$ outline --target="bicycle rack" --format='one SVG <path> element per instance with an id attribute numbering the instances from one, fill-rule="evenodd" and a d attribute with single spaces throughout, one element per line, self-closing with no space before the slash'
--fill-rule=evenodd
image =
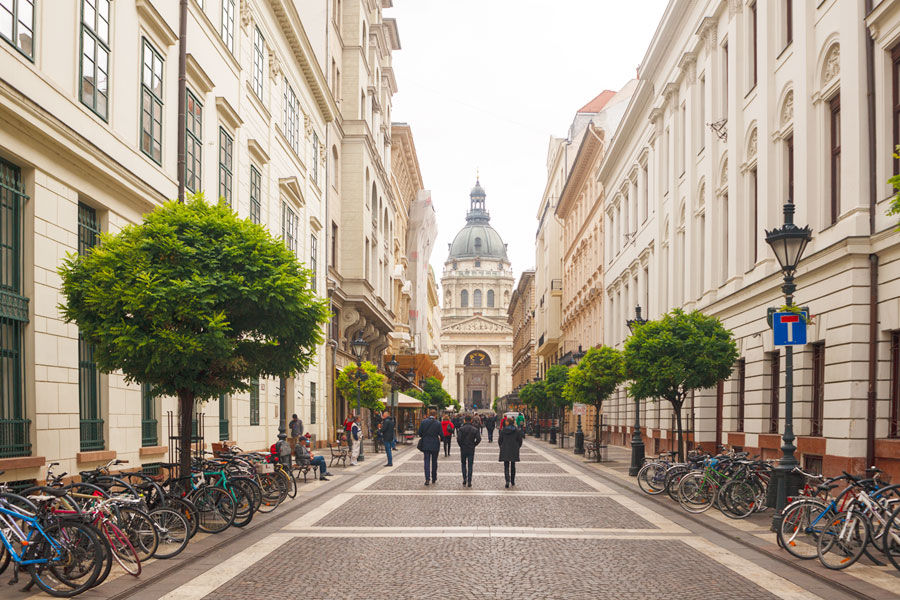
<path id="1" fill-rule="evenodd" d="M 176 415 L 171 411 L 167 411 L 167 417 L 169 448 L 169 458 L 176 463 L 180 455 L 181 441 L 181 434 L 180 415 Z M 205 424 L 204 413 L 198 412 L 194 414 L 191 439 L 192 449 L 192 453 L 195 458 L 202 458 L 205 447 Z"/>

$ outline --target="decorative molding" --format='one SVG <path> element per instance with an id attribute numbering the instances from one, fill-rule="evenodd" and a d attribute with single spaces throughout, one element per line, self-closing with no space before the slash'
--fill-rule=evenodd
<path id="1" fill-rule="evenodd" d="M 293 201 L 293 203 L 300 207 L 304 206 L 305 204 L 300 183 L 296 176 L 291 176 L 287 177 L 278 178 L 279 189 L 288 197 Z"/>
<path id="2" fill-rule="evenodd" d="M 750 135 L 747 150 L 747 156 L 748 160 L 756 156 L 758 148 L 758 128 L 755 126 Z"/>
<path id="3" fill-rule="evenodd" d="M 281 63 L 275 51 L 270 46 L 268 50 L 270 73 L 270 77 L 277 86 L 279 76 L 283 75 L 283 71 Z"/>
<path id="4" fill-rule="evenodd" d="M 255 139 L 248 139 L 248 149 L 252 157 L 261 165 L 268 164 L 270 159 L 268 154 L 260 143 Z"/>
<path id="5" fill-rule="evenodd" d="M 249 27 L 251 23 L 251 14 L 249 4 L 249 0 L 240 0 L 240 12 L 241 22 L 242 28 L 246 31 Z"/>
<path id="6" fill-rule="evenodd" d="M 826 56 L 823 72 L 823 85 L 826 85 L 840 74 L 840 44 L 835 42 L 829 50 Z"/>
<path id="7" fill-rule="evenodd" d="M 689 83 L 693 83 L 696 79 L 696 68 L 697 58 L 695 52 L 685 52 L 679 60 L 678 67 L 686 78 Z"/>
<path id="8" fill-rule="evenodd" d="M 794 103 L 794 93 L 792 89 L 788 91 L 783 104 L 781 114 L 781 122 L 782 126 L 786 125 L 792 121 L 794 112 L 793 101 Z"/>
<path id="9" fill-rule="evenodd" d="M 162 42 L 165 46 L 171 46 L 175 44 L 178 39 L 177 35 L 169 26 L 157 11 L 150 0 L 135 0 L 135 6 L 140 20 L 156 37 L 158 42 Z"/>
<path id="10" fill-rule="evenodd" d="M 736 15 L 741 13 L 743 6 L 744 0 L 728 0 L 729 16 L 729 20 L 733 18 Z"/>
<path id="11" fill-rule="evenodd" d="M 200 93 L 204 95 L 210 93 L 214 88 L 214 83 L 202 68 L 192 53 L 186 54 L 186 73 L 187 77 Z"/>
<path id="12" fill-rule="evenodd" d="M 726 157 L 723 162 L 722 167 L 720 173 L 720 187 L 725 187 L 728 183 L 728 158 Z"/>
<path id="13" fill-rule="evenodd" d="M 508 326 L 485 319 L 476 317 L 472 319 L 443 328 L 442 334 L 455 333 L 497 333 L 506 334 L 511 333 L 512 329 Z"/>
<path id="14" fill-rule="evenodd" d="M 717 18 L 708 16 L 702 19 L 696 33 L 697 36 L 702 38 L 706 46 L 707 52 L 712 52 L 717 43 Z"/>
<path id="15" fill-rule="evenodd" d="M 241 127 L 243 122 L 239 115 L 225 98 L 221 96 L 215 97 L 217 112 L 220 119 L 229 127 L 233 130 L 235 130 Z"/>

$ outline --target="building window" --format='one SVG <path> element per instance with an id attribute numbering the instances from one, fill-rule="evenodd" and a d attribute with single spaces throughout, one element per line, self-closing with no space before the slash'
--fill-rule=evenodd
<path id="1" fill-rule="evenodd" d="M 900 145 L 900 43 L 893 48 L 891 55 L 892 67 L 892 106 L 893 128 L 892 144 L 890 150 L 892 155 L 895 153 L 897 145 Z M 896 173 L 900 172 L 900 159 L 894 157 L 893 164 L 893 169 L 892 173 Z"/>
<path id="2" fill-rule="evenodd" d="M 460 293 L 460 307 L 464 308 L 468 308 L 468 291 L 463 289 Z"/>
<path id="3" fill-rule="evenodd" d="M 156 417 L 155 399 L 151 394 L 151 386 L 145 383 L 141 385 L 142 403 L 142 411 L 141 415 L 142 433 L 142 447 L 155 446 L 158 444 L 158 421 Z"/>
<path id="4" fill-rule="evenodd" d="M 339 229 L 337 224 L 332 223 L 331 248 L 330 263 L 333 268 L 336 268 L 337 264 L 338 233 Z"/>
<path id="5" fill-rule="evenodd" d="M 103 421 L 101 417 L 99 391 L 100 385 L 100 373 L 94 358 L 94 347 L 79 332 L 79 398 L 80 420 L 80 450 L 85 451 L 102 450 L 105 445 L 103 431 Z M 78 203 L 78 254 L 84 256 L 99 243 L 100 228 L 96 210 L 82 203 Z"/>
<path id="6" fill-rule="evenodd" d="M 110 0 L 82 0 L 81 47 L 81 84 L 80 101 L 106 121 L 108 115 L 109 58 L 110 54 L 109 40 L 110 26 Z"/>
<path id="7" fill-rule="evenodd" d="M 812 344 L 812 407 L 811 430 L 810 436 L 823 436 L 824 385 L 825 357 L 825 346 L 824 342 Z"/>
<path id="8" fill-rule="evenodd" d="M 28 298 L 23 295 L 24 254 L 23 249 L 26 194 L 20 168 L 0 159 L 0 252 L 0 304 L 4 307 L 0 314 L 0 371 L 2 378 L 0 389 L 0 426 L 3 434 L 0 438 L 0 458 L 31 455 L 30 430 L 30 420 L 25 418 L 25 361 L 24 332 L 28 319 Z"/>
<path id="9" fill-rule="evenodd" d="M 311 289 L 317 290 L 317 237 L 314 235 L 310 235 L 310 260 L 309 265 L 311 272 Z"/>
<path id="10" fill-rule="evenodd" d="M 316 424 L 317 409 L 316 402 L 317 404 L 316 391 L 316 383 L 311 381 L 310 386 L 310 411 L 309 424 Z"/>
<path id="11" fill-rule="evenodd" d="M 250 170 L 250 198 L 249 217 L 251 222 L 258 224 L 261 222 L 261 174 L 255 167 L 251 165 Z"/>
<path id="12" fill-rule="evenodd" d="M 786 138 L 787 168 L 787 188 L 788 202 L 793 204 L 794 200 L 794 139 L 792 134 Z"/>
<path id="13" fill-rule="evenodd" d="M 319 159 L 318 155 L 319 151 L 319 139 L 317 133 L 313 131 L 312 138 L 312 154 L 311 158 L 312 174 L 312 181 L 318 185 L 319 181 Z"/>
<path id="14" fill-rule="evenodd" d="M 298 251 L 297 246 L 298 222 L 298 218 L 295 212 L 283 201 L 282 206 L 283 210 L 282 215 L 282 237 L 287 248 L 296 256 Z"/>
<path id="15" fill-rule="evenodd" d="M 891 390 L 891 401 L 890 418 L 889 437 L 895 438 L 900 437 L 900 331 L 892 331 L 891 336 L 890 356 L 891 364 L 890 382 Z"/>
<path id="16" fill-rule="evenodd" d="M 185 187 L 192 192 L 197 192 L 201 190 L 202 162 L 202 105 L 190 91 L 186 89 L 186 126 L 185 149 Z"/>
<path id="17" fill-rule="evenodd" d="M 821 475 L 823 468 L 823 457 L 820 455 L 814 455 L 803 453 L 803 471 L 816 475 Z"/>
<path id="18" fill-rule="evenodd" d="M 729 59 L 729 52 L 727 40 L 722 46 L 723 56 L 722 55 L 723 62 L 722 66 L 723 74 L 722 79 L 723 83 L 722 92 L 722 100 L 723 112 L 722 117 L 727 119 L 728 113 L 728 103 L 729 67 L 728 63 Z"/>
<path id="19" fill-rule="evenodd" d="M 163 96 L 162 84 L 163 76 L 163 60 L 161 56 L 145 38 L 142 47 L 141 106 L 141 136 L 140 145 L 141 151 L 157 163 L 161 164 Z"/>
<path id="20" fill-rule="evenodd" d="M 33 39 L 34 35 L 34 0 L 0 0 L 0 36 L 10 43 L 27 57 L 33 59 L 34 55 Z"/>
<path id="21" fill-rule="evenodd" d="M 478 308 L 482 308 L 482 292 L 480 289 L 476 289 L 473 293 L 473 307 Z"/>
<path id="22" fill-rule="evenodd" d="M 224 441 L 229 439 L 229 430 L 228 407 L 228 398 L 226 394 L 221 394 L 219 397 L 218 407 L 219 411 L 219 435 L 218 437 L 219 441 Z"/>
<path id="23" fill-rule="evenodd" d="M 476 260 L 475 262 L 474 260 L 474 267 L 479 268 L 481 265 L 480 261 Z"/>
<path id="24" fill-rule="evenodd" d="M 753 168 L 750 172 L 750 185 L 751 199 L 750 212 L 751 210 L 750 220 L 752 227 L 750 235 L 750 253 L 751 263 L 748 268 L 753 268 L 758 259 L 758 241 L 759 236 L 758 227 L 758 184 L 757 169 Z"/>
<path id="25" fill-rule="evenodd" d="M 783 0 L 784 12 L 783 11 L 784 19 L 784 34 L 785 36 L 784 47 L 786 47 L 792 43 L 793 37 L 793 0 Z"/>
<path id="26" fill-rule="evenodd" d="M 230 52 L 234 53 L 234 28 L 235 6 L 234 0 L 222 0 L 222 12 L 221 35 L 223 41 Z"/>
<path id="27" fill-rule="evenodd" d="M 758 10 L 757 3 L 754 2 L 750 7 L 751 27 L 750 63 L 750 73 L 751 77 L 750 86 L 751 89 L 756 86 L 757 82 L 757 14 Z"/>
<path id="28" fill-rule="evenodd" d="M 263 99 L 264 81 L 264 66 L 265 62 L 264 47 L 264 39 L 260 30 L 257 26 L 254 31 L 253 50 L 252 87 L 254 92 L 261 101 Z"/>
<path id="29" fill-rule="evenodd" d="M 290 147 L 299 155 L 300 151 L 299 112 L 299 102 L 294 92 L 285 79 L 284 102 L 283 131 Z"/>
<path id="30" fill-rule="evenodd" d="M 668 127 L 666 127 L 663 142 L 662 154 L 663 154 L 662 160 L 663 166 L 662 172 L 663 182 L 663 187 L 664 193 L 668 193 L 669 189 L 670 170 L 669 166 L 670 144 L 670 132 Z"/>
<path id="31" fill-rule="evenodd" d="M 647 162 L 641 166 L 641 187 L 640 192 L 641 212 L 642 222 L 647 220 L 649 213 L 649 156 Z"/>
<path id="32" fill-rule="evenodd" d="M 488 290 L 487 295 L 487 306 L 493 308 L 495 305 L 495 295 L 493 290 Z"/>
<path id="33" fill-rule="evenodd" d="M 738 388 L 737 399 L 736 422 L 736 432 L 744 432 L 745 409 L 746 371 L 746 362 L 743 358 L 738 361 L 737 369 L 738 373 Z"/>
<path id="34" fill-rule="evenodd" d="M 706 116 L 706 81 L 705 76 L 700 78 L 699 85 L 699 96 L 698 100 L 699 104 L 699 116 L 697 128 L 699 151 L 705 149 L 706 128 L 705 124 Z"/>
<path id="35" fill-rule="evenodd" d="M 370 243 L 368 238 L 366 238 L 365 243 L 365 268 L 364 275 L 366 280 L 369 280 L 370 276 Z"/>
<path id="36" fill-rule="evenodd" d="M 250 404 L 250 426 L 258 426 L 260 423 L 260 382 L 258 378 L 252 378 L 250 381 L 250 392 L 249 396 Z"/>
<path id="37" fill-rule="evenodd" d="M 476 237 L 474 243 L 474 248 L 476 253 L 480 253 L 482 249 L 482 241 L 480 237 Z"/>
<path id="38" fill-rule="evenodd" d="M 828 225 L 836 223 L 840 212 L 841 163 L 841 137 L 840 114 L 840 95 L 836 95 L 829 103 L 830 155 L 830 183 L 831 189 Z"/>
<path id="39" fill-rule="evenodd" d="M 232 186 L 233 178 L 232 174 L 233 154 L 233 139 L 229 133 L 222 127 L 219 128 L 219 198 L 224 199 L 227 204 L 233 208 L 232 199 Z"/>
<path id="40" fill-rule="evenodd" d="M 779 412 L 780 356 L 779 351 L 768 353 L 770 384 L 769 415 L 769 422 L 768 433 L 778 433 Z"/>
<path id="41" fill-rule="evenodd" d="M 719 284 L 723 286 L 728 279 L 729 243 L 728 231 L 729 221 L 729 196 L 727 190 L 722 195 L 720 199 L 721 205 L 721 225 L 720 229 L 721 235 L 721 243 L 719 261 L 720 259 L 720 279 Z"/>
<path id="42" fill-rule="evenodd" d="M 686 153 L 687 143 L 686 145 L 687 131 L 686 104 L 682 102 L 680 114 L 680 137 L 679 168 L 679 175 L 683 175 L 685 173 L 686 165 Z M 627 220 L 623 230 L 628 230 Z"/>

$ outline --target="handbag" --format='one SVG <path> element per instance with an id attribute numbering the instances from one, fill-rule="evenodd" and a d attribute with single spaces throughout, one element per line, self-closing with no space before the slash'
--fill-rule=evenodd
<path id="1" fill-rule="evenodd" d="M 417 444 L 417 448 L 420 452 L 424 452 L 424 439 L 422 438 L 420 438 Z"/>

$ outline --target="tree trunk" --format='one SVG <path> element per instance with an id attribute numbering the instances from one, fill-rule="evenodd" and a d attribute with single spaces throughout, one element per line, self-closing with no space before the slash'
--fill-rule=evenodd
<path id="1" fill-rule="evenodd" d="M 596 462 L 600 462 L 600 447 L 601 443 L 600 434 L 600 426 L 601 404 L 594 405 L 596 410 L 595 427 L 595 441 L 597 445 L 596 458 Z"/>
<path id="2" fill-rule="evenodd" d="M 672 405 L 675 412 L 678 437 L 678 452 L 679 462 L 685 462 L 685 457 L 684 436 L 682 422 L 682 417 L 681 413 L 682 403 L 673 402 Z"/>
<path id="3" fill-rule="evenodd" d="M 186 390 L 179 390 L 178 394 L 180 413 L 180 454 L 178 458 L 180 475 L 182 477 L 189 477 L 191 473 L 191 452 L 192 430 L 192 421 L 195 396 L 193 392 Z"/>

